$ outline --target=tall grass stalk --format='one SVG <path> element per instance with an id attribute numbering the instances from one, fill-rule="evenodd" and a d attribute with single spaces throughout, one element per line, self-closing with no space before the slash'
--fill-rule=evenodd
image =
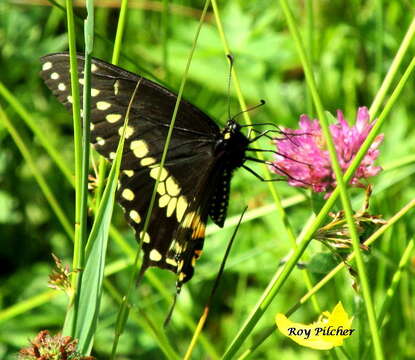
<path id="1" fill-rule="evenodd" d="M 41 190 L 69 238 L 72 239 L 74 235 L 73 228 L 66 215 L 60 205 L 35 162 L 32 156 L 28 146 L 25 141 L 12 124 L 7 115 L 0 105 L 0 119 L 12 137 L 15 143 L 19 149 L 25 161 L 28 165 Z"/>
<path id="2" fill-rule="evenodd" d="M 66 0 L 66 5 L 67 27 L 70 61 L 71 97 L 72 95 L 72 115 L 73 119 L 75 166 L 75 224 L 74 249 L 72 265 L 73 269 L 78 269 L 82 268 L 83 250 L 80 235 L 81 209 L 81 184 L 82 162 L 82 134 L 80 112 L 80 103 L 77 60 L 76 55 L 76 38 L 74 22 L 73 8 L 73 4 L 72 0 Z M 78 291 L 79 279 L 82 275 L 78 272 L 72 273 L 72 283 L 73 291 L 70 299 L 63 329 L 63 335 L 74 336 L 76 328 L 77 308 L 74 304 L 78 296 Z"/>

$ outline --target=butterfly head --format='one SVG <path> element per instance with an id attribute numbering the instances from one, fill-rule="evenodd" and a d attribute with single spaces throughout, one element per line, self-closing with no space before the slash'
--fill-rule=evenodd
<path id="1" fill-rule="evenodd" d="M 226 160 L 227 165 L 232 169 L 236 168 L 242 165 L 244 161 L 245 153 L 247 147 L 250 141 L 242 134 L 240 125 L 234 120 L 232 119 L 227 122 L 225 127 L 222 131 L 216 143 L 216 152 L 219 156 L 223 156 Z"/>

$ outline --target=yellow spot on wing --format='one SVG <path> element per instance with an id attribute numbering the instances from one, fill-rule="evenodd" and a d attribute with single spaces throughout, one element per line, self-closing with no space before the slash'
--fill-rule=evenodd
<path id="1" fill-rule="evenodd" d="M 160 195 L 162 195 L 166 194 L 166 191 L 165 186 L 163 182 L 161 182 L 158 184 L 157 191 Z"/>
<path id="2" fill-rule="evenodd" d="M 112 105 L 108 102 L 104 101 L 98 101 L 96 104 L 97 109 L 100 110 L 104 111 L 105 110 L 109 109 L 111 106 Z"/>
<path id="3" fill-rule="evenodd" d="M 167 206 L 167 205 L 169 202 L 171 198 L 167 195 L 164 195 L 159 198 L 159 207 L 163 208 L 163 207 Z"/>
<path id="4" fill-rule="evenodd" d="M 196 227 L 197 228 L 194 228 L 192 235 L 192 239 L 200 239 L 204 237 L 205 233 L 205 224 L 204 224 L 201 222 L 199 222 Z"/>
<path id="5" fill-rule="evenodd" d="M 128 189 L 124 189 L 121 195 L 123 198 L 129 201 L 130 201 L 134 200 L 135 196 L 132 190 L 131 190 L 127 188 Z"/>
<path id="6" fill-rule="evenodd" d="M 134 175 L 134 171 L 132 170 L 124 170 L 123 172 L 126 176 L 131 177 Z"/>
<path id="7" fill-rule="evenodd" d="M 144 237 L 143 234 L 143 232 L 141 231 L 139 235 L 140 235 L 140 239 L 143 238 L 143 243 L 150 243 L 150 237 L 148 233 L 146 233 L 148 232 L 144 233 Z"/>
<path id="8" fill-rule="evenodd" d="M 118 95 L 119 91 L 119 82 L 120 81 L 116 80 L 113 86 L 114 88 L 114 94 L 117 95 Z"/>
<path id="9" fill-rule="evenodd" d="M 98 70 L 98 67 L 94 64 L 92 64 L 91 67 L 91 71 L 94 72 Z"/>
<path id="10" fill-rule="evenodd" d="M 42 67 L 43 72 L 44 71 L 48 70 L 52 68 L 52 63 L 50 62 L 45 62 Z"/>
<path id="11" fill-rule="evenodd" d="M 149 150 L 147 144 L 142 140 L 134 140 L 136 141 L 132 141 L 130 145 L 130 148 L 133 152 L 135 156 L 140 158 L 144 157 L 148 154 Z"/>
<path id="12" fill-rule="evenodd" d="M 50 77 L 52 80 L 56 80 L 60 78 L 60 76 L 57 72 L 53 72 L 50 76 Z"/>
<path id="13" fill-rule="evenodd" d="M 91 96 L 94 97 L 98 96 L 100 92 L 100 90 L 93 88 L 91 90 Z"/>
<path id="14" fill-rule="evenodd" d="M 141 222 L 141 218 L 139 214 L 136 210 L 131 210 L 129 214 L 130 218 L 136 223 L 140 223 Z"/>
<path id="15" fill-rule="evenodd" d="M 187 275 L 185 273 L 181 272 L 179 275 L 179 281 L 182 282 Z"/>
<path id="16" fill-rule="evenodd" d="M 166 212 L 166 216 L 169 217 L 172 215 L 176 207 L 177 202 L 177 198 L 171 198 L 171 199 L 168 205 Z"/>
<path id="17" fill-rule="evenodd" d="M 152 251 L 151 249 L 149 256 L 150 260 L 157 262 L 161 260 L 162 258 L 162 256 L 158 250 L 154 249 Z"/>
<path id="18" fill-rule="evenodd" d="M 171 258 L 166 258 L 165 262 L 168 264 L 176 267 L 177 265 L 177 263 L 175 259 Z"/>
<path id="19" fill-rule="evenodd" d="M 179 187 L 172 176 L 171 176 L 166 180 L 166 184 L 167 192 L 170 194 L 168 195 L 174 196 L 178 195 L 180 193 L 180 189 Z"/>
<path id="20" fill-rule="evenodd" d="M 169 174 L 167 170 L 163 167 L 161 170 L 160 179 L 160 181 L 164 181 L 167 177 Z M 157 168 L 153 168 L 150 172 L 150 176 L 154 179 L 157 179 L 158 174 L 159 170 L 159 167 L 155 167 Z"/>
<path id="21" fill-rule="evenodd" d="M 186 210 L 188 205 L 186 198 L 184 196 L 180 196 L 177 202 L 176 209 L 176 214 L 178 222 L 182 222 L 181 221 Z"/>
<path id="22" fill-rule="evenodd" d="M 190 212 L 188 213 L 187 213 L 183 222 L 183 227 L 186 228 L 191 228 L 193 227 L 192 224 L 199 223 L 201 222 L 201 220 L 199 216 L 196 212 Z"/>
<path id="23" fill-rule="evenodd" d="M 122 118 L 122 115 L 120 114 L 109 114 L 105 116 L 106 120 L 110 123 L 114 123 L 118 121 Z"/>
<path id="24" fill-rule="evenodd" d="M 97 137 L 96 140 L 98 145 L 102 146 L 105 145 L 105 140 L 101 137 Z"/>
<path id="25" fill-rule="evenodd" d="M 143 158 L 140 162 L 140 165 L 143 166 L 148 166 L 154 164 L 156 161 L 156 159 L 151 157 L 147 157 Z"/>
<path id="26" fill-rule="evenodd" d="M 66 89 L 66 85 L 63 83 L 59 83 L 58 85 L 58 89 L 61 91 L 65 91 Z"/>
<path id="27" fill-rule="evenodd" d="M 128 139 L 132 134 L 133 136 L 134 130 L 134 128 L 130 126 L 127 126 L 125 129 L 125 138 L 127 138 Z M 122 136 L 123 128 L 123 126 L 120 127 L 118 132 L 120 136 Z"/>

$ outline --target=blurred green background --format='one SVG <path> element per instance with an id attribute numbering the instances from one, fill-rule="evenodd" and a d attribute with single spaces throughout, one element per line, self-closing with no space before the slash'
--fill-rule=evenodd
<path id="1" fill-rule="evenodd" d="M 326 109 L 331 112 L 342 109 L 349 123 L 354 123 L 357 107 L 370 105 L 415 13 L 411 0 L 290 1 L 312 58 L 319 91 Z M 48 291 L 47 279 L 53 265 L 52 252 L 71 264 L 72 244 L 41 192 L 30 169 L 4 126 L 0 121 L 0 305 L 3 310 Z M 282 126 L 296 127 L 301 113 L 314 115 L 307 92 L 303 71 L 278 2 L 230 0 L 219 2 L 219 9 L 245 99 L 250 106 L 265 98 L 267 104 L 250 114 L 255 122 L 274 122 Z M 291 247 L 273 205 L 267 185 L 240 169 L 233 178 L 229 217 L 237 216 L 247 204 L 252 218 L 241 226 L 204 332 L 205 338 L 196 348 L 193 359 L 214 359 L 225 350 Z M 1 0 L 0 5 L 0 82 L 17 98 L 73 169 L 73 137 L 71 117 L 46 88 L 39 77 L 40 66 L 39 57 L 49 53 L 67 50 L 66 20 L 64 12 L 42 0 Z M 131 0 L 119 66 L 160 80 L 172 89 L 178 89 L 203 5 L 202 1 L 172 1 L 167 21 L 163 23 L 163 2 Z M 414 80 L 410 79 L 381 132 L 386 135 L 378 162 L 386 170 L 371 181 L 374 186 L 370 212 L 388 219 L 415 196 L 414 160 L 415 140 L 413 113 L 415 109 Z M 227 89 L 229 69 L 212 10 L 210 9 L 192 62 L 184 96 L 222 125 L 227 121 L 228 100 Z M 213 225 L 206 239 L 204 252 L 192 281 L 184 287 L 166 336 L 179 354 L 183 354 L 192 336 L 187 320 L 198 321 L 232 232 L 232 228 L 219 229 Z M 0 321 L 0 359 L 13 359 L 20 348 L 41 329 L 49 329 L 53 334 L 62 327 L 67 299 L 61 294 Z M 411 266 L 405 271 L 381 334 L 386 354 L 393 359 L 415 359 L 414 258 Z M 383 236 L 365 257 L 376 305 L 381 304 L 403 251 L 414 230 L 413 215 L 408 215 Z M 345 270 L 317 294 L 322 309 L 330 311 L 340 299 L 355 319 L 353 324 L 359 334 L 346 341 L 346 351 L 356 360 L 369 336 L 361 296 L 352 289 L 353 279 Z M 43 174 L 67 216 L 73 221 L 74 207 L 74 191 L 32 133 L 3 96 L 0 103 L 29 148 L 39 170 Z M 119 347 L 119 359 L 158 359 L 163 357 L 151 330 L 140 321 L 130 317 Z M 94 56 L 110 62 L 120 4 L 115 1 L 96 1 L 96 30 L 102 37 L 96 37 Z M 302 348 L 275 331 L 253 355 L 254 359 L 324 359 L 327 353 Z M 296 269 L 255 330 L 249 341 L 255 342 L 262 329 L 273 324 L 276 312 L 286 312 L 306 291 L 301 270 Z M 298 235 L 312 212 L 306 191 L 291 188 L 285 183 L 276 183 L 279 193 L 288 202 L 287 215 Z M 165 299 L 147 277 L 136 293 L 138 306 L 159 326 L 167 313 L 172 298 Z M 100 324 L 93 353 L 100 359 L 108 358 L 118 303 L 106 293 L 103 299 Z M 115 242 L 109 242 L 108 261 L 115 269 L 109 280 L 122 293 L 127 284 L 126 270 L 118 271 L 116 265 L 122 265 L 127 256 Z M 132 247 L 136 248 L 133 232 L 126 224 L 117 205 L 113 223 Z M 149 270 L 171 296 L 174 292 L 174 274 L 156 269 Z M 313 321 L 319 316 L 307 302 L 292 318 L 305 323 Z M 305 261 L 324 249 L 317 242 L 308 247 Z M 361 207 L 363 191 L 353 190 L 355 210 Z M 230 109 L 233 115 L 240 110 L 231 87 Z M 77 27 L 78 50 L 83 51 L 82 26 Z M 311 22 L 306 8 L 311 2 L 315 11 Z M 324 274 L 313 271 L 312 278 L 315 283 Z M 78 15 L 85 16 L 84 8 L 75 8 Z M 269 142 L 265 141 L 260 146 L 269 148 Z M 253 166 L 260 173 L 261 167 Z"/>

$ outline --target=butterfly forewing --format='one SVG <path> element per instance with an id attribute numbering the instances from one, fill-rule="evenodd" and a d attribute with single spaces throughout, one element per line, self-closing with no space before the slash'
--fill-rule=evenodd
<path id="1" fill-rule="evenodd" d="M 139 86 L 130 110 L 122 163 L 118 201 L 124 209 L 126 218 L 135 230 L 137 239 L 143 238 L 144 259 L 143 267 L 154 266 L 168 269 L 178 274 L 178 286 L 191 279 L 196 259 L 200 256 L 203 244 L 205 225 L 209 209 L 208 204 L 213 190 L 207 185 L 215 173 L 214 144 L 220 135 L 219 128 L 208 116 L 186 101 L 181 102 L 165 164 L 160 171 L 160 161 L 177 96 L 161 86 L 122 69 L 93 58 L 92 65 L 91 96 L 91 141 L 98 152 L 110 160 L 114 157 L 124 122 L 124 118 L 135 87 L 140 80 Z M 69 70 L 69 56 L 65 53 L 47 55 L 42 58 L 42 70 L 41 74 L 47 85 L 62 103 L 71 111 L 72 105 Z M 146 235 L 142 233 L 144 221 L 148 209 L 153 188 L 159 171 L 160 177 L 154 207 Z M 78 55 L 78 66 L 80 89 L 82 94 L 84 59 Z"/>

